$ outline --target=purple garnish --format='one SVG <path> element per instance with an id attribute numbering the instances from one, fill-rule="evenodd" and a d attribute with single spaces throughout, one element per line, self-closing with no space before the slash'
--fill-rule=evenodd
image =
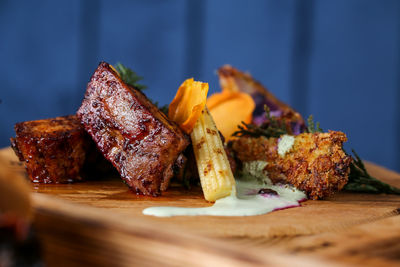
<path id="1" fill-rule="evenodd" d="M 290 127 L 293 135 L 297 135 L 305 131 L 306 127 L 304 121 L 299 114 L 297 114 L 294 110 L 289 107 L 283 106 L 282 104 L 275 102 L 278 101 L 273 99 L 268 98 L 268 94 L 263 94 L 256 92 L 251 94 L 252 97 L 256 105 L 255 109 L 253 112 L 253 119 L 252 123 L 260 127 L 263 123 L 267 123 L 268 121 L 265 115 L 264 105 L 268 106 L 271 117 L 274 117 L 280 120 L 288 119 L 288 127 Z"/>
<path id="2" fill-rule="evenodd" d="M 304 132 L 306 128 L 304 123 L 295 122 L 291 122 L 291 126 L 293 133 L 293 135 L 297 135 Z"/>
<path id="3" fill-rule="evenodd" d="M 267 188 L 263 188 L 259 190 L 258 193 L 259 194 L 265 194 L 273 196 L 278 196 L 278 193 L 274 190 Z"/>

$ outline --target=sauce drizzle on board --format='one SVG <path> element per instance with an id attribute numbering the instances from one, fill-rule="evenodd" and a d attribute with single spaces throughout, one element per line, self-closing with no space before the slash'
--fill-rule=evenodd
<path id="1" fill-rule="evenodd" d="M 161 217 L 184 216 L 197 216 L 201 215 L 216 216 L 252 216 L 265 214 L 277 210 L 300 206 L 300 202 L 306 199 L 305 193 L 289 185 L 273 185 L 269 183 L 264 183 L 247 175 L 236 180 L 236 193 L 224 198 L 218 200 L 210 207 L 193 208 L 179 207 L 151 207 L 143 210 L 143 214 Z"/>

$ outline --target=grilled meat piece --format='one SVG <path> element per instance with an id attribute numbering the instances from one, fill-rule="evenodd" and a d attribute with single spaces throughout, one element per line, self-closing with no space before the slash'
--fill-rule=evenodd
<path id="1" fill-rule="evenodd" d="M 39 183 L 66 183 L 81 180 L 80 171 L 85 161 L 86 152 L 90 138 L 84 130 L 76 116 L 70 115 L 71 116 L 60 117 L 49 119 L 23 122 L 15 124 L 16 137 L 11 139 L 11 145 L 20 160 L 24 162 L 29 177 L 32 182 Z"/>
<path id="2" fill-rule="evenodd" d="M 86 130 L 91 136 L 104 156 L 116 167 L 125 183 L 134 191 L 146 195 L 158 195 L 168 187 L 173 171 L 172 167 L 178 156 L 186 147 L 189 143 L 188 137 L 155 106 L 139 91 L 124 83 L 118 74 L 109 64 L 101 62 L 88 84 L 84 100 L 77 113 Z"/>
<path id="3" fill-rule="evenodd" d="M 243 162 L 260 160 L 268 163 L 265 169 L 268 173 L 268 177 L 275 183 L 288 183 L 306 192 L 310 198 L 315 199 L 327 197 L 337 191 L 341 190 L 347 182 L 350 169 L 349 167 L 352 160 L 342 149 L 343 142 L 347 141 L 347 137 L 343 132 L 331 131 L 328 133 L 305 133 L 295 136 L 295 140 L 293 146 L 283 157 L 278 154 L 278 147 L 279 139 L 261 137 L 257 138 L 247 137 L 242 137 L 233 141 L 231 144 L 237 158 Z"/>

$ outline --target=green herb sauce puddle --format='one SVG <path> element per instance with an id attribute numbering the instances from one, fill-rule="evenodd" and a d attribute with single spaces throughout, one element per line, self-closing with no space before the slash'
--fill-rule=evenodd
<path id="1" fill-rule="evenodd" d="M 184 216 L 198 216 L 202 215 L 215 216 L 250 216 L 266 214 L 275 210 L 283 209 L 300 206 L 300 202 L 306 200 L 306 194 L 292 186 L 279 184 L 273 185 L 266 175 L 263 171 L 266 162 L 250 162 L 244 166 L 244 171 L 236 180 L 236 194 L 217 200 L 212 206 L 199 208 L 181 207 L 151 207 L 143 210 L 143 214 L 161 217 Z M 277 193 L 258 194 L 261 189 L 273 190 Z"/>

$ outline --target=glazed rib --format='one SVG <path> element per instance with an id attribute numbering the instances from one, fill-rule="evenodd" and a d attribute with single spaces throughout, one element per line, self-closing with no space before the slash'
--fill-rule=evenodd
<path id="1" fill-rule="evenodd" d="M 77 113 L 86 130 L 91 136 L 104 156 L 116 167 L 125 183 L 134 191 L 146 195 L 158 195 L 167 188 L 173 173 L 172 167 L 178 156 L 186 147 L 189 143 L 188 137 L 181 131 L 175 123 L 169 121 L 147 98 L 144 94 L 123 82 L 116 71 L 107 63 L 102 62 L 95 71 L 88 85 L 84 100 Z"/>
<path id="2" fill-rule="evenodd" d="M 16 137 L 11 139 L 11 145 L 20 160 L 24 162 L 29 177 L 32 182 L 41 183 L 66 183 L 81 180 L 81 169 L 85 161 L 86 156 L 86 152 L 89 147 L 90 138 L 84 130 L 76 116 L 72 115 L 70 116 L 60 117 L 49 119 L 23 122 L 15 124 Z"/>

